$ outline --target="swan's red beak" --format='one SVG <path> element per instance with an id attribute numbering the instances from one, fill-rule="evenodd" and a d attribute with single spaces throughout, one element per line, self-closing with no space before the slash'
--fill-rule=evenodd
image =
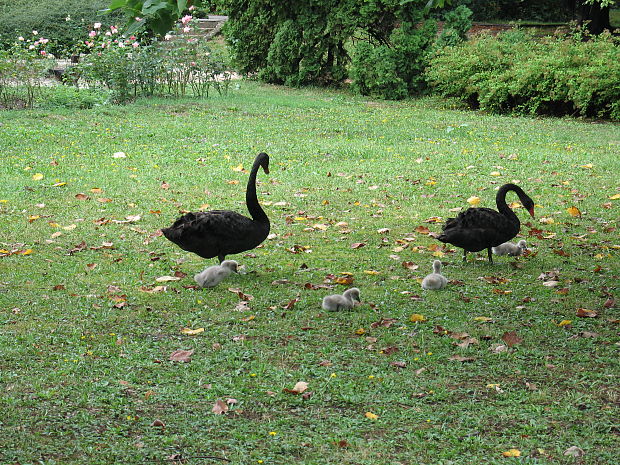
<path id="1" fill-rule="evenodd" d="M 534 218 L 535 217 L 534 212 L 534 207 L 530 207 L 532 208 L 528 209 L 528 211 L 531 216 L 532 217 Z"/>

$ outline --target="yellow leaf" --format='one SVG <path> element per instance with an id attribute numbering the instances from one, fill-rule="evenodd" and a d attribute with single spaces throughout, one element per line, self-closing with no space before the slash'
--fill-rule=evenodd
<path id="1" fill-rule="evenodd" d="M 410 320 L 412 322 L 422 322 L 426 321 L 426 317 L 424 315 L 415 313 L 411 315 Z"/>
<path id="2" fill-rule="evenodd" d="M 432 253 L 433 256 L 436 257 L 440 258 L 444 256 L 446 254 L 443 252 L 438 250 Z"/>
<path id="3" fill-rule="evenodd" d="M 238 165 L 234 167 L 231 167 L 232 170 L 238 172 L 242 172 L 243 170 L 243 165 L 241 164 Z"/>
<path id="4" fill-rule="evenodd" d="M 364 273 L 370 275 L 377 275 L 381 273 L 379 271 L 371 270 L 365 270 Z"/>
<path id="5" fill-rule="evenodd" d="M 54 187 L 59 187 L 64 186 L 68 183 L 64 182 L 56 182 L 56 183 L 51 186 Z"/>
<path id="6" fill-rule="evenodd" d="M 363 335 L 365 333 L 365 329 L 364 328 L 360 328 L 355 331 L 355 334 L 359 335 Z"/>
<path id="7" fill-rule="evenodd" d="M 318 229 L 322 231 L 324 231 L 328 229 L 328 225 L 324 224 L 314 224 L 313 227 L 314 229 Z"/>
<path id="8" fill-rule="evenodd" d="M 33 250 L 31 249 L 27 249 L 22 252 L 22 255 L 29 255 L 33 253 Z"/>
<path id="9" fill-rule="evenodd" d="M 69 231 L 74 229 L 78 226 L 76 224 L 73 224 L 63 227 L 63 229 Z"/>
<path id="10" fill-rule="evenodd" d="M 201 327 L 201 328 L 194 329 L 186 328 L 181 329 L 181 333 L 183 334 L 190 335 L 196 335 L 201 333 L 205 331 L 205 329 Z"/>
<path id="11" fill-rule="evenodd" d="M 497 171 L 494 171 L 489 174 L 492 176 L 501 176 L 501 173 Z"/>
<path id="12" fill-rule="evenodd" d="M 559 324 L 558 322 L 558 326 L 563 327 L 561 326 L 566 326 L 572 324 L 572 320 L 562 320 Z"/>
<path id="13" fill-rule="evenodd" d="M 32 175 L 32 179 L 36 181 L 41 180 L 44 178 L 44 175 L 40 173 L 35 173 L 37 174 Z"/>
<path id="14" fill-rule="evenodd" d="M 482 316 L 479 316 L 474 318 L 475 321 L 487 322 L 492 321 L 494 320 L 490 317 Z"/>
<path id="15" fill-rule="evenodd" d="M 585 165 L 581 165 L 582 168 L 587 169 L 591 169 L 593 168 L 593 164 L 589 163 Z"/>
<path id="16" fill-rule="evenodd" d="M 379 416 L 371 412 L 366 412 L 365 415 L 365 417 L 371 420 L 376 420 L 378 417 Z"/>
<path id="17" fill-rule="evenodd" d="M 468 197 L 467 201 L 470 205 L 475 206 L 479 204 L 481 199 L 480 198 L 476 196 L 473 196 L 469 198 Z"/>
<path id="18" fill-rule="evenodd" d="M 28 217 L 28 221 L 31 222 L 32 222 L 40 218 L 40 215 L 31 215 Z"/>
<path id="19" fill-rule="evenodd" d="M 100 188 L 94 187 L 96 188 L 92 188 L 89 190 L 93 193 L 101 193 L 102 191 L 102 189 Z"/>
<path id="20" fill-rule="evenodd" d="M 429 186 L 432 186 L 436 184 L 436 181 L 431 179 L 429 180 L 428 180 L 425 184 Z"/>
<path id="21" fill-rule="evenodd" d="M 568 208 L 567 211 L 572 217 L 580 217 L 581 215 L 581 214 L 580 210 L 576 207 L 574 206 L 572 206 Z"/>
<path id="22" fill-rule="evenodd" d="M 620 199 L 620 192 L 619 194 L 615 194 L 609 197 L 609 199 L 613 200 L 617 200 Z"/>
<path id="23" fill-rule="evenodd" d="M 49 226 L 56 228 L 60 227 L 60 224 L 59 224 L 55 222 L 48 222 Z"/>
<path id="24" fill-rule="evenodd" d="M 499 387 L 500 385 L 496 383 L 489 383 L 491 384 L 487 384 L 486 387 L 490 389 L 495 389 Z"/>
<path id="25" fill-rule="evenodd" d="M 546 217 L 542 217 L 544 218 L 540 218 L 539 222 L 543 224 L 554 224 L 554 219 L 552 218 Z"/>
<path id="26" fill-rule="evenodd" d="M 162 276 L 155 279 L 156 282 L 164 282 L 177 281 L 181 279 L 180 277 L 172 276 Z"/>
<path id="27" fill-rule="evenodd" d="M 295 221 L 307 221 L 308 219 L 309 218 L 303 217 L 295 217 Z"/>
<path id="28" fill-rule="evenodd" d="M 520 457 L 521 453 L 518 449 L 509 449 L 509 450 L 502 453 L 503 456 L 506 457 Z"/>

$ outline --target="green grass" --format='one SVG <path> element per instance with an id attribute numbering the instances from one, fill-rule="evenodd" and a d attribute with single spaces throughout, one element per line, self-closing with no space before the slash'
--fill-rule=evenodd
<path id="1" fill-rule="evenodd" d="M 394 103 L 367 100 L 336 92 L 285 89 L 244 82 L 228 96 L 199 101 L 143 101 L 130 106 L 74 110 L 0 112 L 2 170 L 0 174 L 0 249 L 19 252 L 0 258 L 0 464 L 125 464 L 170 463 L 178 453 L 190 464 L 226 463 L 209 455 L 240 464 L 501 464 L 517 462 L 541 464 L 616 464 L 619 428 L 618 310 L 604 305 L 610 293 L 618 298 L 619 248 L 618 223 L 620 157 L 620 125 L 587 121 L 502 117 L 452 110 L 430 100 Z M 277 236 L 249 254 L 232 255 L 247 269 L 211 290 L 194 290 L 192 275 L 212 263 L 186 253 L 155 233 L 183 212 L 206 205 L 245 212 L 243 191 L 248 174 L 231 169 L 241 164 L 248 169 L 259 150 L 271 155 L 271 175 L 259 174 L 259 193 Z M 517 259 L 498 256 L 491 266 L 480 256 L 463 265 L 460 250 L 445 246 L 415 228 L 441 229 L 427 218 L 451 216 L 475 194 L 484 206 L 494 206 L 495 187 L 515 179 L 537 202 L 535 221 L 517 208 L 532 255 Z M 308 290 L 305 283 L 322 284 L 329 274 L 351 273 L 364 303 L 352 311 L 325 313 L 319 307 L 323 296 L 346 288 Z M 454 281 L 442 292 L 422 292 L 419 282 L 441 252 L 445 276 Z M 472 335 L 480 342 L 463 349 L 436 327 Z M 493 351 L 508 331 L 516 331 L 523 341 L 500 354 Z M 171 363 L 167 357 L 177 349 L 195 349 L 191 363 Z M 237 399 L 225 416 L 211 413 L 216 399 Z M 253 297 L 247 310 L 235 310 L 240 298 L 227 288 L 238 288 Z M 311 395 L 304 398 L 282 391 L 307 381 Z M 545 287 L 538 275 L 557 269 L 558 287 Z M 562 455 L 572 445 L 587 453 L 579 459 Z M 576 317 L 578 307 L 597 311 L 597 318 Z M 183 279 L 159 284 L 156 278 L 178 273 Z M 206 329 L 197 336 L 182 335 L 182 327 Z M 502 457 L 502 451 L 520 449 L 520 459 Z M 469 363 L 449 360 L 453 354 L 473 358 Z M 503 284 L 489 284 L 483 277 L 510 280 Z M 425 315 L 426 322 L 410 322 L 413 313 Z M 392 326 L 372 325 L 382 319 L 394 319 Z M 568 207 L 579 208 L 582 217 L 569 216 Z M 420 265 L 415 271 L 402 266 L 402 261 Z M 127 158 L 112 158 L 120 150 Z M 165 428 L 150 425 L 159 419 Z"/>

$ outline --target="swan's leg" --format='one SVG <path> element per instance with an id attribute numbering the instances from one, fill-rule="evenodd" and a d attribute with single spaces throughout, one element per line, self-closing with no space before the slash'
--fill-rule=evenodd
<path id="1" fill-rule="evenodd" d="M 466 261 L 467 250 L 464 249 L 463 258 L 463 263 L 467 262 Z"/>
<path id="2" fill-rule="evenodd" d="M 225 260 L 225 256 L 224 254 L 219 254 L 218 256 L 219 262 L 220 264 Z"/>
<path id="3" fill-rule="evenodd" d="M 493 264 L 492 255 L 492 250 L 490 246 L 487 250 L 488 252 L 488 257 L 490 264 Z"/>

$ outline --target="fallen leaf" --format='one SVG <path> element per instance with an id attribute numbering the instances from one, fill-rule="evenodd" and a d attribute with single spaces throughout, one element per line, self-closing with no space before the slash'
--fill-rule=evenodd
<path id="1" fill-rule="evenodd" d="M 155 279 L 156 282 L 164 282 L 177 281 L 181 279 L 181 278 L 174 276 L 162 276 Z"/>
<path id="2" fill-rule="evenodd" d="M 512 332 L 506 332 L 502 335 L 501 339 L 505 342 L 508 347 L 511 347 L 523 341 L 523 339 L 518 336 L 515 331 L 510 331 Z"/>
<path id="3" fill-rule="evenodd" d="M 42 180 L 44 177 L 45 176 L 41 173 L 37 173 L 33 175 L 32 174 L 32 179 L 36 181 Z"/>
<path id="4" fill-rule="evenodd" d="M 365 417 L 371 420 L 376 420 L 378 417 L 379 416 L 371 412 L 366 412 L 365 415 Z"/>
<path id="5" fill-rule="evenodd" d="M 424 315 L 415 313 L 411 315 L 410 320 L 412 322 L 423 322 L 427 320 L 425 316 Z"/>
<path id="6" fill-rule="evenodd" d="M 467 362 L 471 362 L 475 360 L 475 358 L 473 357 L 466 357 L 456 354 L 449 357 L 448 360 L 452 361 Z"/>
<path id="7" fill-rule="evenodd" d="M 112 158 L 126 158 L 126 154 L 123 152 L 115 152 L 112 156 Z"/>
<path id="8" fill-rule="evenodd" d="M 169 360 L 175 362 L 189 362 L 191 361 L 191 357 L 194 352 L 193 348 L 192 350 L 177 350 L 171 353 L 169 357 Z"/>
<path id="9" fill-rule="evenodd" d="M 468 197 L 467 201 L 470 205 L 475 206 L 476 206 L 480 203 L 481 199 L 480 198 L 476 196 L 473 196 L 469 198 Z"/>
<path id="10" fill-rule="evenodd" d="M 577 207 L 573 206 L 572 206 L 568 208 L 567 211 L 572 217 L 581 217 L 581 212 Z"/>
<path id="11" fill-rule="evenodd" d="M 205 329 L 201 327 L 196 329 L 184 328 L 181 329 L 181 333 L 187 335 L 196 335 L 201 333 L 205 331 Z"/>
<path id="12" fill-rule="evenodd" d="M 415 227 L 415 231 L 421 234 L 429 234 L 430 232 L 429 228 L 421 225 L 416 228 Z"/>
<path id="13" fill-rule="evenodd" d="M 217 399 L 215 403 L 212 408 L 212 413 L 220 415 L 226 413 L 229 409 L 228 405 L 223 401 L 221 399 Z"/>
<path id="14" fill-rule="evenodd" d="M 305 391 L 306 391 L 308 387 L 308 382 L 298 381 L 292 389 L 284 388 L 283 391 L 284 392 L 292 394 L 301 394 Z"/>
<path id="15" fill-rule="evenodd" d="M 359 242 L 351 244 L 351 248 L 354 249 L 358 249 L 364 247 L 366 244 L 362 242 Z"/>
<path id="16" fill-rule="evenodd" d="M 609 197 L 610 200 L 616 200 L 620 199 L 620 192 L 619 194 L 615 194 Z"/>
<path id="17" fill-rule="evenodd" d="M 242 172 L 244 169 L 242 164 L 240 162 L 240 164 L 234 167 L 231 167 L 232 170 L 236 172 Z"/>
<path id="18" fill-rule="evenodd" d="M 391 362 L 390 365 L 395 367 L 398 368 L 405 368 L 407 364 L 403 361 L 393 361 L 395 362 Z"/>
<path id="19" fill-rule="evenodd" d="M 79 200 L 87 200 L 91 198 L 87 195 L 82 193 L 79 193 L 75 195 L 75 198 Z"/>
<path id="20" fill-rule="evenodd" d="M 505 457 L 520 457 L 521 453 L 518 449 L 510 449 L 501 453 Z"/>
<path id="21" fill-rule="evenodd" d="M 579 317 L 590 318 L 594 318 L 598 315 L 596 311 L 590 310 L 583 308 L 578 308 L 575 314 Z"/>
<path id="22" fill-rule="evenodd" d="M 558 323 L 558 326 L 563 327 L 563 326 L 567 326 L 572 324 L 572 320 L 563 320 Z"/>
<path id="23" fill-rule="evenodd" d="M 150 426 L 165 428 L 165 425 L 161 420 L 157 419 L 153 421 Z"/>

